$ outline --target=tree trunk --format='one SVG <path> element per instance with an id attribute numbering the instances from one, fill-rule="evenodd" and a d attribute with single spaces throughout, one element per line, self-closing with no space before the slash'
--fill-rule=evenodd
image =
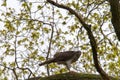
<path id="1" fill-rule="evenodd" d="M 119 41 L 120 41 L 120 0 L 109 0 L 110 5 L 111 9 L 112 19 L 111 19 L 114 29 Z"/>

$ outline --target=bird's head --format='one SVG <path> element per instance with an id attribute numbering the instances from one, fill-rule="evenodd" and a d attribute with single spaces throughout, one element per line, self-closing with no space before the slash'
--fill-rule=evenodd
<path id="1" fill-rule="evenodd" d="M 76 51 L 77 54 L 81 55 L 81 51 Z"/>

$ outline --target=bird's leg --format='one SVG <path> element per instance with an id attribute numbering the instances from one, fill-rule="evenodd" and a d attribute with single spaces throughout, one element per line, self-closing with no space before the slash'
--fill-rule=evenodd
<path id="1" fill-rule="evenodd" d="M 69 71 L 70 74 L 75 74 L 77 72 L 73 71 L 70 70 L 71 66 L 71 60 L 67 61 L 66 62 L 66 66 Z"/>
<path id="2" fill-rule="evenodd" d="M 66 66 L 70 73 L 70 69 L 69 65 L 66 65 Z"/>
<path id="3" fill-rule="evenodd" d="M 72 60 L 70 60 L 66 62 L 66 66 L 70 73 L 71 61 Z"/>
<path id="4" fill-rule="evenodd" d="M 75 74 L 76 72 L 70 70 L 71 64 L 67 64 L 66 62 L 66 66 L 69 71 L 70 74 Z"/>

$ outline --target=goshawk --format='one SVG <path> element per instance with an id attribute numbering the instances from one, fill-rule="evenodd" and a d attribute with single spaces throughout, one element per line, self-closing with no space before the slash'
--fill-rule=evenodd
<path id="1" fill-rule="evenodd" d="M 45 64 L 47 64 L 54 63 L 54 62 L 58 64 L 62 64 L 66 65 L 67 69 L 70 71 L 71 64 L 76 61 L 77 61 L 81 54 L 81 51 L 67 51 L 63 52 L 57 52 L 54 56 L 54 57 L 46 61 L 39 64 L 39 66 L 41 66 Z"/>

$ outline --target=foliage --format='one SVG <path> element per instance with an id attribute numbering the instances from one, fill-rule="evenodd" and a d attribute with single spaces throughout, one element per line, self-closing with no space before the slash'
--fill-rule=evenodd
<path id="1" fill-rule="evenodd" d="M 0 59 L 0 79 L 7 80 L 11 77 L 11 78 L 16 79 L 20 79 L 41 75 L 41 76 L 45 76 L 48 74 L 44 71 L 46 67 L 39 67 L 38 64 L 46 59 L 46 55 L 50 58 L 52 57 L 54 53 L 58 51 L 73 50 L 81 50 L 82 52 L 81 58 L 79 60 L 73 67 L 76 71 L 80 72 L 91 73 L 96 73 L 94 66 L 92 57 L 90 44 L 86 32 L 76 18 L 72 15 L 66 11 L 62 9 L 60 9 L 51 5 L 45 0 L 31 0 L 20 2 L 19 3 L 20 8 L 16 6 L 11 7 L 7 1 L 8 0 L 4 0 L 1 5 L 0 22 L 1 26 L 0 31 L 0 52 L 1 50 Z M 72 8 L 82 15 L 87 23 L 92 25 L 92 31 L 94 35 L 97 42 L 98 48 L 98 56 L 101 65 L 107 73 L 112 76 L 120 76 L 119 72 L 120 70 L 120 44 L 118 41 L 111 23 L 111 16 L 108 2 L 103 0 L 56 0 L 59 2 L 58 3 L 66 5 Z M 56 74 L 66 72 L 66 70 L 63 66 L 59 66 L 55 64 L 50 64 L 49 66 L 50 70 L 49 70 L 51 74 Z"/>

